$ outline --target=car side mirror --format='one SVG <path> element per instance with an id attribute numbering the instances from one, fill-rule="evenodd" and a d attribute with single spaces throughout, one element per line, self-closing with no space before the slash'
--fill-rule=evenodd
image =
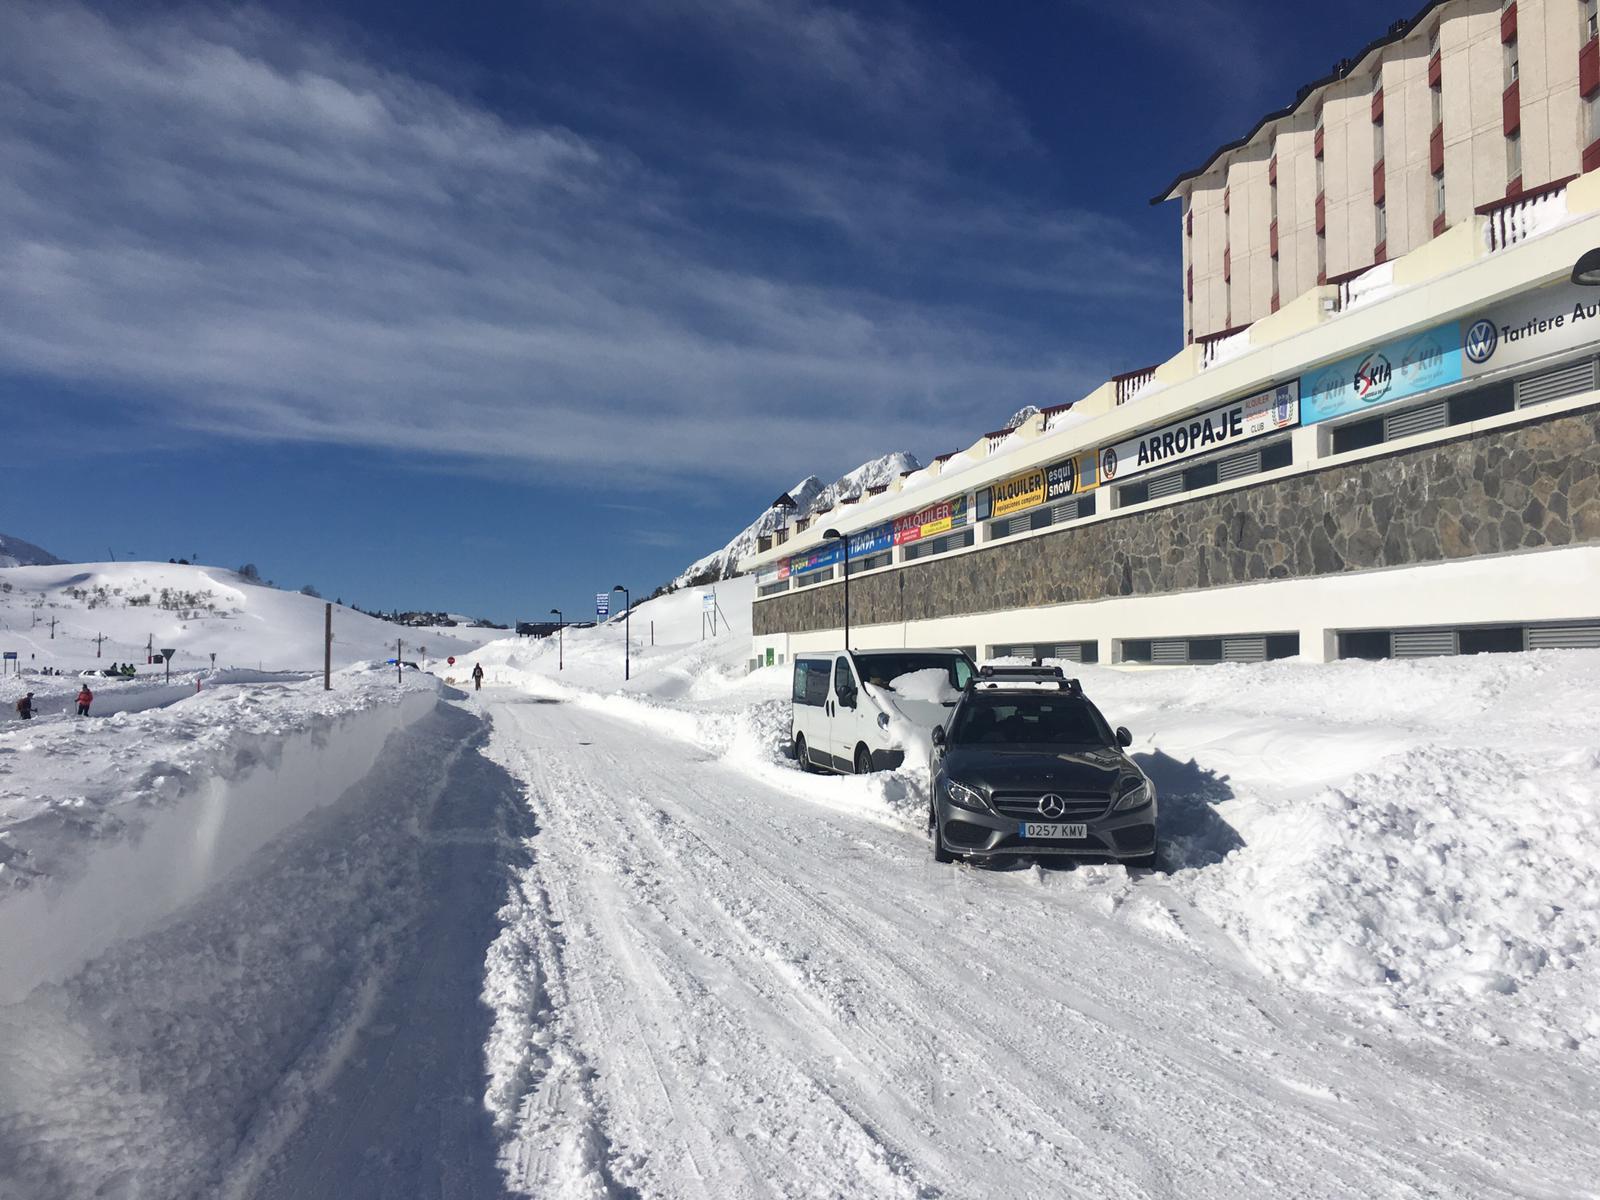
<path id="1" fill-rule="evenodd" d="M 946 743 L 946 736 L 943 726 L 935 726 L 931 732 L 931 740 L 933 745 L 942 748 Z"/>
<path id="2" fill-rule="evenodd" d="M 856 708 L 857 693 L 853 687 L 848 689 L 838 692 L 838 702 L 840 706 L 848 708 Z"/>
<path id="3" fill-rule="evenodd" d="M 1131 745 L 1133 738 L 1131 732 L 1125 727 L 1118 727 L 1116 731 L 1116 738 L 1119 746 L 1125 748 Z"/>

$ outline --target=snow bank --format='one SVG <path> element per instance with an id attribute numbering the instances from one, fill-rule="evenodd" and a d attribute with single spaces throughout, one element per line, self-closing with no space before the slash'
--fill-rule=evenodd
<path id="1" fill-rule="evenodd" d="M 227 685 L 185 696 L 170 707 L 118 712 L 104 720 L 46 719 L 0 727 L 0 957 L 0 1004 L 17 1001 L 42 982 L 59 980 L 108 946 L 147 931 L 310 812 L 333 799 L 370 771 L 388 735 L 429 711 L 437 702 L 437 683 L 427 676 L 411 676 L 401 689 L 386 672 L 341 672 L 338 690 L 325 693 L 316 685 Z"/>

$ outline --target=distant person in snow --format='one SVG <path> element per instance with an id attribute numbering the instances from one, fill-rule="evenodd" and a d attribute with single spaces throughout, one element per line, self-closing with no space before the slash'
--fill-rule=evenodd
<path id="1" fill-rule="evenodd" d="M 481 663 L 475 665 L 472 675 L 474 682 L 475 690 L 481 690 L 482 681 L 484 676 L 484 672 Z"/>
<path id="2" fill-rule="evenodd" d="M 28 692 L 25 696 L 17 701 L 16 706 L 20 719 L 25 720 L 33 719 L 33 699 L 34 693 Z"/>
<path id="3" fill-rule="evenodd" d="M 93 693 L 86 683 L 81 688 L 76 698 L 79 717 L 85 717 L 89 715 L 90 707 L 94 698 Z"/>

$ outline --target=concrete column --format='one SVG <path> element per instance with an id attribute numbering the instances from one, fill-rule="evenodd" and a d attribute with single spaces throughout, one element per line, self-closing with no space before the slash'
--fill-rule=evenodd
<path id="1" fill-rule="evenodd" d="M 1331 426 L 1319 425 L 1297 427 L 1291 433 L 1291 444 L 1292 461 L 1296 465 L 1311 464 L 1331 453 L 1332 435 Z"/>
<path id="2" fill-rule="evenodd" d="M 1325 663 L 1333 661 L 1337 658 L 1337 632 L 1318 626 L 1300 629 L 1300 652 L 1304 661 L 1315 663 Z"/>

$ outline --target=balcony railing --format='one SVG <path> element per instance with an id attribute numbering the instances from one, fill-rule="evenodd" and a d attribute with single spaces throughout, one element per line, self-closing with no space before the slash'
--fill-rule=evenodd
<path id="1" fill-rule="evenodd" d="M 1562 223 L 1568 215 L 1565 191 L 1568 178 L 1544 187 L 1524 192 L 1517 198 L 1486 206 L 1478 211 L 1489 218 L 1486 233 L 1488 251 L 1493 253 L 1521 243 Z"/>
<path id="2" fill-rule="evenodd" d="M 1113 377 L 1116 403 L 1120 405 L 1137 398 L 1155 379 L 1156 365 Z"/>

